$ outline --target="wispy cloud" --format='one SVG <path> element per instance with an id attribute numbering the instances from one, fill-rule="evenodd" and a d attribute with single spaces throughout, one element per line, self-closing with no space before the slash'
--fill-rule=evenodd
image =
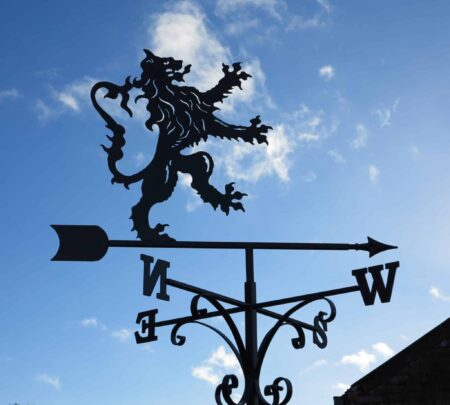
<path id="1" fill-rule="evenodd" d="M 359 149 L 367 146 L 368 136 L 368 132 L 367 128 L 362 124 L 360 123 L 356 125 L 356 134 L 354 138 L 351 142 L 351 147 L 355 149 Z"/>
<path id="2" fill-rule="evenodd" d="M 289 181 L 289 169 L 291 165 L 291 156 L 294 146 L 287 133 L 287 128 L 283 125 L 278 125 L 267 135 L 268 139 L 269 145 L 253 145 L 241 143 L 236 143 L 232 145 L 231 151 L 222 158 L 226 173 L 230 178 L 252 182 L 256 182 L 263 177 L 268 176 L 275 176 L 284 182 Z"/>
<path id="3" fill-rule="evenodd" d="M 86 105 L 90 103 L 90 92 L 92 87 L 97 80 L 90 77 L 86 76 L 81 79 L 75 81 L 67 85 L 61 90 L 54 90 L 54 95 L 57 101 L 64 107 L 68 109 L 77 113 L 81 112 L 82 105 Z"/>
<path id="4" fill-rule="evenodd" d="M 7 99 L 12 100 L 22 97 L 21 93 L 16 89 L 14 88 L 10 89 L 0 91 L 0 102 Z"/>
<path id="5" fill-rule="evenodd" d="M 45 101 L 41 99 L 36 100 L 35 107 L 39 120 L 43 122 L 57 118 L 63 114 L 69 112 L 80 113 L 83 109 L 83 107 L 90 105 L 90 92 L 91 88 L 96 81 L 95 79 L 87 76 L 66 85 L 60 90 L 52 88 L 51 91 L 51 98 Z"/>
<path id="6" fill-rule="evenodd" d="M 325 359 L 320 359 L 316 361 L 309 366 L 304 369 L 301 373 L 302 375 L 312 371 L 323 367 L 329 364 L 329 362 Z"/>
<path id="7" fill-rule="evenodd" d="M 327 0 L 317 0 L 317 2 L 325 12 L 330 13 L 332 11 L 332 7 L 331 3 Z"/>
<path id="8" fill-rule="evenodd" d="M 107 328 L 106 325 L 105 325 L 96 318 L 92 317 L 94 318 L 86 318 L 84 319 L 80 322 L 83 327 L 88 328 L 100 328 L 104 330 L 108 329 Z"/>
<path id="9" fill-rule="evenodd" d="M 328 81 L 334 78 L 335 76 L 335 68 L 331 65 L 325 65 L 320 68 L 318 72 L 319 72 L 319 76 L 325 80 Z"/>
<path id="10" fill-rule="evenodd" d="M 96 318 L 86 318 L 81 321 L 82 326 L 87 327 L 91 327 L 95 328 L 98 327 L 98 322 Z"/>
<path id="11" fill-rule="evenodd" d="M 393 115 L 397 110 L 399 103 L 400 99 L 398 99 L 391 105 L 393 106 L 387 107 L 383 106 L 374 111 L 374 114 L 378 117 L 379 123 L 381 128 L 386 127 L 391 125 L 391 119 Z"/>
<path id="12" fill-rule="evenodd" d="M 312 171 L 309 171 L 300 176 L 301 181 L 305 182 L 310 183 L 314 182 L 317 178 L 317 174 Z"/>
<path id="13" fill-rule="evenodd" d="M 196 378 L 207 382 L 215 386 L 221 381 L 226 372 L 232 371 L 236 373 L 242 373 L 239 363 L 233 353 L 227 353 L 223 346 L 219 346 L 203 364 L 192 369 L 192 376 Z"/>
<path id="14" fill-rule="evenodd" d="M 287 4 L 281 0 L 218 0 L 216 12 L 219 14 L 227 14 L 234 13 L 238 10 L 245 8 L 257 8 L 262 10 L 268 13 L 272 17 L 279 21 L 283 20 L 282 14 L 287 8 Z"/>
<path id="15" fill-rule="evenodd" d="M 294 131 L 298 132 L 297 139 L 302 144 L 312 145 L 325 140 L 335 133 L 339 126 L 339 122 L 333 118 L 328 116 L 323 110 L 315 110 L 310 108 L 305 104 L 301 104 L 299 108 L 291 114 L 287 114 L 286 120 L 293 129 Z"/>
<path id="16" fill-rule="evenodd" d="M 112 331 L 111 336 L 119 341 L 123 343 L 129 342 L 130 341 L 132 336 L 133 336 L 133 331 L 123 328 L 118 330 Z"/>
<path id="17" fill-rule="evenodd" d="M 380 171 L 378 167 L 373 164 L 371 164 L 368 169 L 369 177 L 369 178 L 372 183 L 376 183 L 378 180 L 380 175 Z"/>
<path id="18" fill-rule="evenodd" d="M 450 295 L 448 295 L 442 292 L 442 290 L 437 287 L 433 286 L 429 289 L 429 291 L 430 295 L 435 299 L 447 302 L 450 302 Z"/>
<path id="19" fill-rule="evenodd" d="M 51 376 L 45 373 L 36 376 L 35 378 L 38 382 L 49 385 L 54 388 L 58 390 L 61 388 L 60 378 L 56 376 Z"/>
<path id="20" fill-rule="evenodd" d="M 38 99 L 35 103 L 35 109 L 37 113 L 38 120 L 42 122 L 46 122 L 50 119 L 57 115 L 57 112 L 48 105 L 47 103 L 40 99 Z"/>
<path id="21" fill-rule="evenodd" d="M 334 149 L 328 151 L 328 156 L 336 162 L 342 164 L 342 163 L 346 163 L 346 159 L 343 156 L 338 150 Z"/>
<path id="22" fill-rule="evenodd" d="M 133 155 L 133 159 L 136 167 L 138 168 L 143 166 L 149 160 L 143 152 L 138 152 Z"/>
<path id="23" fill-rule="evenodd" d="M 315 13 L 308 15 L 295 14 L 290 10 L 286 1 L 280 0 L 217 0 L 216 14 L 225 19 L 231 21 L 228 26 L 233 28 L 226 30 L 232 33 L 245 31 L 247 29 L 260 25 L 259 20 L 254 17 L 256 11 L 262 11 L 272 18 L 275 24 L 283 24 L 286 31 L 302 30 L 309 29 L 316 29 L 325 26 L 326 22 L 325 16 L 330 14 L 332 11 L 331 3 L 327 0 L 315 0 L 318 8 Z M 237 22 L 240 22 L 238 27 Z M 267 28 L 267 21 L 265 25 Z"/>

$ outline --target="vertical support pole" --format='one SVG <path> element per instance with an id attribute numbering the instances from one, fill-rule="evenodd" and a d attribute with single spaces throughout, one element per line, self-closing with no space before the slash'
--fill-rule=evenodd
<path id="1" fill-rule="evenodd" d="M 245 332 L 247 359 L 246 360 L 246 370 L 244 370 L 246 377 L 246 384 L 249 391 L 249 397 L 248 405 L 261 405 L 257 393 L 257 389 L 258 383 L 256 374 L 257 352 L 258 348 L 257 337 L 257 313 L 255 309 L 247 309 L 245 313 Z M 246 258 L 246 271 L 245 294 L 245 302 L 249 305 L 256 305 L 256 284 L 254 278 L 254 262 L 253 249 L 249 248 L 245 248 Z"/>

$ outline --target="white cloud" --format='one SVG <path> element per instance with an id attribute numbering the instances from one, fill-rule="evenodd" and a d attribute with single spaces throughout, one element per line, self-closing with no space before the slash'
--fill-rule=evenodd
<path id="1" fill-rule="evenodd" d="M 320 359 L 316 361 L 310 366 L 313 368 L 317 368 L 322 367 L 326 365 L 328 365 L 328 361 L 324 359 Z"/>
<path id="2" fill-rule="evenodd" d="M 328 155 L 337 163 L 345 163 L 346 161 L 346 160 L 343 156 L 338 150 L 334 149 L 328 151 Z"/>
<path id="3" fill-rule="evenodd" d="M 290 156 L 294 150 L 294 145 L 287 133 L 285 125 L 277 125 L 267 136 L 269 145 L 253 145 L 245 143 L 237 143 L 233 144 L 231 150 L 222 159 L 225 166 L 225 170 L 227 175 L 236 180 L 243 180 L 251 182 L 257 182 L 261 177 L 274 175 L 284 182 L 289 181 L 289 169 L 291 165 L 291 160 Z"/>
<path id="4" fill-rule="evenodd" d="M 81 104 L 90 104 L 90 92 L 92 87 L 96 81 L 96 79 L 86 76 L 79 80 L 75 81 L 68 85 L 64 87 L 63 91 L 56 91 L 55 89 L 54 95 L 57 100 L 65 107 L 77 113 L 81 111 Z"/>
<path id="5" fill-rule="evenodd" d="M 177 59 L 181 59 L 187 64 L 192 64 L 193 68 L 190 74 L 185 79 L 203 91 L 213 87 L 222 76 L 221 66 L 223 62 L 227 62 L 231 59 L 229 49 L 222 45 L 217 38 L 208 28 L 206 24 L 206 17 L 198 6 L 189 1 L 180 1 L 174 5 L 172 9 L 156 16 L 154 23 L 148 31 L 152 49 L 159 56 L 172 56 Z"/>
<path id="6" fill-rule="evenodd" d="M 372 183 L 376 183 L 378 180 L 380 175 L 380 171 L 377 166 L 376 166 L 372 164 L 369 166 L 368 173 L 369 171 L 369 178 Z"/>
<path id="7" fill-rule="evenodd" d="M 229 370 L 236 370 L 240 369 L 239 363 L 236 357 L 233 353 L 227 353 L 224 347 L 220 346 L 211 356 L 208 360 L 208 364 L 216 365 Z"/>
<path id="8" fill-rule="evenodd" d="M 332 11 L 332 7 L 330 2 L 327 0 L 317 0 L 317 2 L 320 6 L 325 12 L 330 13 Z"/>
<path id="9" fill-rule="evenodd" d="M 117 330 L 112 332 L 111 335 L 114 338 L 123 343 L 130 341 L 130 340 L 133 335 L 133 331 L 123 328 L 124 329 Z"/>
<path id="10" fill-rule="evenodd" d="M 219 15 L 224 14 L 229 14 L 239 9 L 251 7 L 255 8 L 259 8 L 265 11 L 271 16 L 277 20 L 281 21 L 282 17 L 281 13 L 287 9 L 287 6 L 285 2 L 281 0 L 217 0 L 217 9 L 216 11 Z"/>
<path id="11" fill-rule="evenodd" d="M 391 120 L 392 116 L 397 110 L 399 103 L 399 99 L 397 99 L 392 105 L 391 107 L 381 107 L 373 112 L 378 117 L 380 126 L 381 128 L 386 127 L 391 125 Z"/>
<path id="12" fill-rule="evenodd" d="M 194 367 L 192 370 L 192 376 L 196 378 L 207 382 L 215 386 L 217 386 L 219 383 L 221 379 L 220 377 L 211 366 L 202 366 Z"/>
<path id="13" fill-rule="evenodd" d="M 302 370 L 300 374 L 303 375 L 314 370 L 325 366 L 329 364 L 327 360 L 323 359 L 319 359 L 303 370 Z"/>
<path id="14" fill-rule="evenodd" d="M 14 88 L 6 90 L 4 90 L 0 91 L 0 102 L 6 99 L 16 99 L 22 96 L 18 90 Z"/>
<path id="15" fill-rule="evenodd" d="M 356 125 L 356 135 L 354 139 L 352 140 L 351 144 L 352 148 L 357 149 L 359 149 L 367 146 L 368 134 L 367 128 L 362 124 L 360 123 Z"/>
<path id="16" fill-rule="evenodd" d="M 95 318 L 86 318 L 81 321 L 82 326 L 87 327 L 91 327 L 95 328 L 98 327 L 99 324 L 97 319 Z"/>
<path id="17" fill-rule="evenodd" d="M 385 343 L 384 342 L 380 342 L 373 345 L 372 344 L 372 348 L 386 358 L 392 357 L 394 355 L 394 351 Z"/>
<path id="18" fill-rule="evenodd" d="M 57 93 L 57 99 L 66 106 L 75 111 L 78 112 L 81 110 L 77 101 L 73 95 L 69 93 L 61 92 L 62 93 Z"/>
<path id="19" fill-rule="evenodd" d="M 192 369 L 192 376 L 196 378 L 207 382 L 215 386 L 219 384 L 225 374 L 231 372 L 243 374 L 236 357 L 231 353 L 227 353 L 223 346 L 219 346 L 203 364 Z"/>
<path id="20" fill-rule="evenodd" d="M 39 382 L 49 385 L 58 390 L 61 388 L 61 385 L 59 377 L 51 376 L 47 374 L 43 373 L 45 374 L 40 374 L 35 377 L 35 379 Z"/>
<path id="21" fill-rule="evenodd" d="M 329 65 L 324 65 L 326 66 L 322 66 L 319 70 L 319 76 L 327 81 L 333 79 L 335 76 L 335 69 L 333 66 Z"/>
<path id="22" fill-rule="evenodd" d="M 186 77 L 186 81 L 200 90 L 205 91 L 213 87 L 223 76 L 222 63 L 230 64 L 232 58 L 230 50 L 221 43 L 212 30 L 208 28 L 206 16 L 198 6 L 190 1 L 179 1 L 170 10 L 156 16 L 153 23 L 148 31 L 152 50 L 159 56 L 172 56 L 183 61 L 187 64 L 192 64 L 192 70 Z M 254 100 L 265 100 L 266 106 L 270 105 L 271 101 L 265 89 L 265 76 L 258 59 L 254 59 L 242 65 L 242 69 L 253 76 L 242 83 L 242 90 L 236 88 L 220 106 L 222 113 L 234 112 L 237 103 L 248 103 Z"/>
<path id="23" fill-rule="evenodd" d="M 108 330 L 107 329 L 106 325 L 105 325 L 96 318 L 86 318 L 81 321 L 81 325 L 86 328 L 100 328 L 104 330 Z"/>
<path id="24" fill-rule="evenodd" d="M 289 124 L 298 134 L 296 138 L 303 144 L 310 145 L 318 143 L 327 139 L 336 131 L 339 125 L 338 121 L 330 117 L 322 110 L 314 110 L 303 104 L 301 104 L 298 110 L 291 114 L 287 114 L 285 119 Z"/>
<path id="25" fill-rule="evenodd" d="M 142 152 L 137 152 L 133 157 L 133 159 L 135 163 L 136 167 L 142 167 L 146 161 L 146 157 L 144 153 Z"/>
<path id="26" fill-rule="evenodd" d="M 311 183 L 315 181 L 317 179 L 317 175 L 312 171 L 309 171 L 304 174 L 300 176 L 301 181 Z"/>
<path id="27" fill-rule="evenodd" d="M 440 289 L 434 286 L 432 286 L 429 291 L 429 292 L 433 298 L 447 302 L 450 302 L 450 295 L 447 295 L 443 293 Z"/>
<path id="28" fill-rule="evenodd" d="M 310 29 L 322 28 L 325 24 L 320 14 L 317 14 L 311 17 L 306 17 L 299 15 L 293 15 L 290 19 L 289 23 L 286 26 L 286 31 L 290 31 Z"/>
<path id="29" fill-rule="evenodd" d="M 341 384 L 340 382 L 333 385 L 332 384 L 332 389 L 337 391 L 341 393 L 343 393 L 349 389 L 350 387 L 350 385 L 342 383 Z"/>
<path id="30" fill-rule="evenodd" d="M 256 28 L 260 26 L 260 22 L 258 19 L 245 17 L 246 18 L 240 18 L 236 20 L 234 19 L 227 24 L 225 29 L 228 34 L 231 35 L 239 35 L 243 33 L 243 32 L 253 28 Z"/>
<path id="31" fill-rule="evenodd" d="M 358 367 L 360 371 L 364 371 L 368 369 L 371 365 L 376 362 L 376 355 L 369 353 L 365 350 L 362 350 L 354 354 L 348 355 L 344 355 L 340 361 L 341 364 L 348 365 L 354 365 Z"/>
<path id="32" fill-rule="evenodd" d="M 298 136 L 298 140 L 299 140 L 303 142 L 314 142 L 319 140 L 319 135 L 315 133 L 301 132 Z"/>
<path id="33" fill-rule="evenodd" d="M 37 112 L 39 121 L 45 122 L 52 118 L 56 115 L 56 111 L 53 109 L 41 99 L 38 99 L 35 104 L 35 108 Z"/>

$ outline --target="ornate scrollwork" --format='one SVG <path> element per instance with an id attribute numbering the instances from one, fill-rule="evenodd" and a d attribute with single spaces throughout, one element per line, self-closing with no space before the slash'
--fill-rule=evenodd
<path id="1" fill-rule="evenodd" d="M 217 405 L 245 405 L 248 401 L 250 386 L 254 386 L 260 402 L 265 405 L 286 405 L 291 400 L 293 391 L 292 384 L 289 379 L 282 377 L 276 378 L 273 383 L 265 386 L 263 394 L 259 388 L 259 382 L 261 370 L 266 353 L 275 335 L 282 326 L 289 325 L 296 331 L 297 336 L 291 339 L 292 347 L 297 350 L 304 347 L 306 342 L 305 329 L 311 330 L 313 335 L 313 341 L 320 349 L 327 346 L 327 326 L 329 322 L 333 321 L 336 315 L 336 308 L 332 301 L 326 297 L 303 301 L 295 305 L 279 318 L 276 324 L 269 330 L 260 344 L 257 356 L 255 373 L 247 373 L 250 364 L 246 364 L 246 349 L 239 331 L 229 313 L 219 301 L 205 293 L 194 296 L 191 301 L 191 313 L 194 319 L 177 323 L 173 328 L 171 334 L 171 341 L 174 345 L 183 346 L 187 338 L 179 333 L 180 328 L 187 324 L 198 324 L 204 326 L 218 334 L 227 344 L 236 357 L 245 375 L 253 374 L 253 380 L 246 377 L 244 393 L 237 403 L 232 397 L 234 392 L 239 386 L 239 378 L 233 374 L 226 375 L 216 389 L 215 396 Z M 315 317 L 312 325 L 307 325 L 294 321 L 290 317 L 296 312 L 307 305 L 320 300 L 325 300 L 329 306 L 329 312 L 319 311 Z M 225 321 L 233 337 L 233 340 L 220 330 L 195 318 L 200 319 L 209 313 L 207 308 L 201 308 L 199 304 L 202 298 L 217 310 Z"/>
<path id="2" fill-rule="evenodd" d="M 264 396 L 272 396 L 273 398 L 271 405 L 284 405 L 288 403 L 291 399 L 293 390 L 291 381 L 288 379 L 283 377 L 279 377 L 274 380 L 273 384 L 266 386 L 264 390 Z M 286 394 L 280 403 L 280 392 L 284 390 L 284 387 L 280 384 L 283 383 L 286 385 Z M 264 398 L 260 398 L 265 402 Z"/>
<path id="3" fill-rule="evenodd" d="M 326 334 L 327 328 L 327 324 L 336 318 L 336 309 L 334 303 L 327 298 L 307 300 L 299 303 L 286 312 L 268 332 L 265 336 L 258 350 L 256 370 L 257 379 L 259 380 L 264 359 L 267 351 L 275 335 L 282 326 L 288 325 L 294 328 L 298 335 L 291 340 L 294 349 L 300 349 L 304 347 L 306 342 L 303 326 L 289 320 L 292 314 L 311 303 L 323 299 L 328 303 L 330 308 L 329 314 L 321 310 L 314 318 L 314 324 L 310 326 L 313 332 L 313 343 L 322 348 L 326 347 L 327 343 L 327 338 Z M 264 395 L 273 397 L 271 403 L 267 402 L 260 393 L 258 395 L 263 402 L 273 405 L 283 405 L 288 403 L 292 396 L 292 384 L 288 379 L 280 377 L 275 380 L 273 384 L 265 386 Z M 280 403 L 280 393 L 283 389 L 282 382 L 286 385 L 286 395 Z"/>
<path id="4" fill-rule="evenodd" d="M 224 405 L 222 397 L 227 405 L 245 405 L 248 399 L 247 389 L 244 394 L 239 401 L 240 402 L 235 402 L 232 397 L 233 390 L 237 389 L 239 385 L 239 381 L 236 375 L 232 374 L 224 375 L 222 382 L 216 389 L 215 393 L 216 405 Z"/>
<path id="5" fill-rule="evenodd" d="M 210 303 L 221 315 L 229 328 L 234 340 L 234 342 L 224 333 L 218 329 L 204 322 L 196 320 L 186 321 L 175 324 L 171 333 L 171 343 L 177 346 L 182 346 L 186 341 L 186 337 L 179 334 L 179 330 L 186 324 L 196 324 L 201 325 L 213 331 L 223 339 L 236 357 L 243 371 L 245 368 L 244 360 L 246 355 L 245 347 L 237 327 L 233 320 L 224 307 L 214 298 L 206 294 L 198 294 L 193 297 L 191 301 L 191 313 L 193 317 L 202 317 L 208 313 L 208 308 L 199 308 L 199 303 L 202 298 Z M 216 401 L 218 405 L 223 405 L 221 398 L 222 396 L 226 404 L 231 405 L 246 404 L 245 393 L 238 403 L 234 402 L 231 397 L 232 391 L 239 386 L 238 376 L 230 374 L 225 376 L 222 382 L 216 389 Z"/>

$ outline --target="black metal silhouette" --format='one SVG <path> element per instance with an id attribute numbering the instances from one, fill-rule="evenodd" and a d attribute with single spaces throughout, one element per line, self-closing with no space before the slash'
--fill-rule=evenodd
<path id="1" fill-rule="evenodd" d="M 160 327 L 172 326 L 171 341 L 175 346 L 184 346 L 187 337 L 180 333 L 184 325 L 193 324 L 204 326 L 221 337 L 236 357 L 243 372 L 244 385 L 240 400 L 235 401 L 236 391 L 239 387 L 239 377 L 233 374 L 226 375 L 215 390 L 215 400 L 217 405 L 285 405 L 289 403 L 293 392 L 292 383 L 286 378 L 280 376 L 261 390 L 260 383 L 260 376 L 265 356 L 272 341 L 279 329 L 286 325 L 295 330 L 295 336 L 291 340 L 293 348 L 298 350 L 305 347 L 307 335 L 305 331 L 312 332 L 312 342 L 320 348 L 326 348 L 328 341 L 327 334 L 328 324 L 336 318 L 336 307 L 329 297 L 354 292 L 360 292 L 365 305 L 373 305 L 377 295 L 382 303 L 390 302 L 395 276 L 400 262 L 395 262 L 354 270 L 352 274 L 356 280 L 357 285 L 263 302 L 257 302 L 256 283 L 254 275 L 254 250 L 268 249 L 315 250 L 365 250 L 371 256 L 396 247 L 378 242 L 371 238 L 364 244 L 316 243 L 272 243 L 250 242 L 198 242 L 109 240 L 108 236 L 99 226 L 88 226 L 52 225 L 59 237 L 60 245 L 57 253 L 52 260 L 61 261 L 73 260 L 82 261 L 100 260 L 110 247 L 232 249 L 245 250 L 246 280 L 244 286 L 245 301 L 241 301 L 166 277 L 171 263 L 160 260 L 155 262 L 152 256 L 140 255 L 144 265 L 143 295 L 153 296 L 159 282 L 159 290 L 156 294 L 157 299 L 169 301 L 168 286 L 194 294 L 190 308 L 190 315 L 173 319 L 156 321 L 157 309 L 152 309 L 138 314 L 135 322 L 141 326 L 141 332 L 135 332 L 136 344 L 149 343 L 157 340 L 156 329 Z M 328 305 L 328 311 L 319 311 L 311 323 L 298 320 L 293 317 L 295 313 L 311 303 L 323 301 Z M 257 314 L 267 316 L 277 321 L 258 344 Z M 215 317 L 223 317 L 231 336 L 204 321 Z M 231 315 L 245 312 L 245 335 L 242 337 Z M 273 311 L 269 308 L 287 304 L 294 304 L 289 310 L 282 314 Z M 213 307 L 212 311 L 200 304 L 201 300 Z M 387 271 L 386 283 L 381 275 L 381 271 Z M 366 277 L 369 273 L 373 280 L 371 287 Z M 223 304 L 232 305 L 226 309 Z"/>
<path id="2" fill-rule="evenodd" d="M 219 206 L 228 216 L 230 209 L 245 211 L 240 201 L 246 194 L 234 190 L 234 183 L 226 184 L 224 194 L 208 182 L 214 167 L 212 156 L 206 152 L 198 152 L 185 156 L 181 152 L 187 148 L 207 139 L 208 135 L 229 139 L 242 140 L 249 143 L 267 143 L 266 134 L 271 127 L 263 124 L 258 116 L 250 120 L 251 126 L 231 125 L 214 116 L 214 111 L 219 110 L 214 104 L 224 100 L 234 87 L 241 88 L 241 82 L 251 77 L 248 73 L 241 71 L 241 63 L 234 63 L 232 71 L 228 65 L 222 64 L 224 76 L 215 87 L 203 93 L 193 87 L 179 86 L 172 82 L 183 82 L 185 74 L 189 73 L 191 65 L 183 66 L 183 61 L 172 58 L 162 58 L 145 49 L 146 56 L 141 63 L 142 73 L 140 78 L 131 81 L 129 76 L 122 86 L 106 81 L 96 83 L 91 90 L 92 103 L 113 134 L 107 138 L 112 142 L 110 147 L 102 146 L 108 156 L 108 167 L 113 175 L 112 183 L 119 183 L 128 188 L 130 184 L 142 181 L 142 198 L 132 209 L 131 220 L 140 240 L 173 240 L 164 231 L 168 224 L 158 224 L 154 227 L 150 226 L 149 213 L 153 205 L 166 201 L 171 195 L 176 185 L 179 172 L 190 174 L 192 178 L 191 186 L 195 189 L 204 202 L 211 204 L 215 210 Z M 159 136 L 154 157 L 144 169 L 132 175 L 123 174 L 117 167 L 117 162 L 122 159 L 125 142 L 125 128 L 114 120 L 112 116 L 101 107 L 96 98 L 98 92 L 105 92 L 104 97 L 114 99 L 121 95 L 120 107 L 132 117 L 132 112 L 128 106 L 131 89 L 138 89 L 143 92 L 134 100 L 145 99 L 150 116 L 146 123 L 147 130 L 152 131 L 155 124 L 159 129 Z"/>

